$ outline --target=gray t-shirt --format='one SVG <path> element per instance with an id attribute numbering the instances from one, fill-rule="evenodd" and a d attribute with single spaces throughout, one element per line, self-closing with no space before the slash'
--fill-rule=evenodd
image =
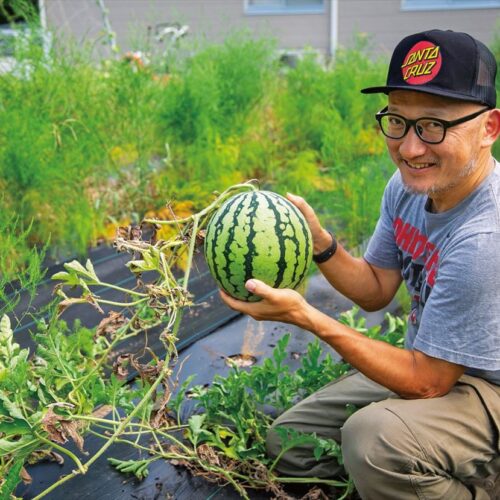
<path id="1" fill-rule="evenodd" d="M 500 165 L 497 161 L 495 168 L 479 187 L 452 209 L 441 213 L 431 213 L 428 208 L 428 197 L 410 193 L 404 188 L 399 171 L 394 174 L 385 190 L 381 207 L 381 215 L 364 257 L 369 263 L 382 268 L 399 268 L 412 299 L 405 345 L 406 349 L 415 349 L 432 356 L 465 366 L 467 373 L 500 385 Z"/>

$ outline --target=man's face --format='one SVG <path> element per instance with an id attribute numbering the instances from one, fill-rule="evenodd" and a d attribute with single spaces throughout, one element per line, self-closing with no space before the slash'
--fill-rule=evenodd
<path id="1" fill-rule="evenodd" d="M 413 192 L 427 195 L 437 202 L 458 201 L 473 189 L 477 181 L 478 169 L 485 167 L 480 164 L 480 152 L 481 126 L 484 114 L 472 120 L 447 129 L 444 141 L 439 144 L 429 144 L 422 141 L 417 135 L 413 126 L 402 139 L 386 139 L 388 150 L 394 162 L 400 170 L 404 184 Z M 433 95 L 409 91 L 391 91 L 389 95 L 388 111 L 410 119 L 425 117 L 437 118 L 450 121 L 472 113 L 485 107 L 479 104 L 463 102 Z M 459 196 L 457 201 L 452 198 Z"/>

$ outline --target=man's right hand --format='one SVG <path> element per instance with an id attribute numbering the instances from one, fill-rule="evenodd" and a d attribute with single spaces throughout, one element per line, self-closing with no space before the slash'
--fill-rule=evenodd
<path id="1" fill-rule="evenodd" d="M 297 207 L 305 217 L 311 231 L 313 242 L 313 251 L 315 254 L 319 254 L 330 246 L 332 242 L 332 238 L 330 233 L 322 227 L 320 222 L 312 207 L 301 197 L 287 192 L 287 199 Z"/>

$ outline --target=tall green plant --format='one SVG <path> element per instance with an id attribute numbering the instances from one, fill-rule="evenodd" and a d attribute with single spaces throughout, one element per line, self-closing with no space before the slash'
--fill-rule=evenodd
<path id="1" fill-rule="evenodd" d="M 273 67 L 273 47 L 268 40 L 255 40 L 244 34 L 234 34 L 226 39 L 223 44 L 207 46 L 172 69 L 171 80 L 165 89 L 162 112 L 164 129 L 168 137 L 190 145 L 199 140 L 212 140 L 216 134 L 223 138 L 239 133 L 242 127 L 244 128 L 248 113 L 265 93 Z"/>
<path id="2" fill-rule="evenodd" d="M 126 61 L 113 61 L 101 68 L 96 68 L 89 50 L 70 47 L 54 48 L 49 61 L 34 41 L 27 49 L 21 47 L 16 54 L 18 68 L 3 77 L 0 82 L 0 99 L 3 117 L 0 135 L 0 180 L 8 191 L 12 207 L 24 222 L 34 220 L 34 235 L 40 241 L 46 241 L 50 235 L 54 246 L 71 253 L 76 251 L 83 252 L 89 243 L 94 241 L 107 216 L 127 205 L 133 191 L 138 210 L 144 210 L 148 203 L 145 196 L 151 159 L 163 146 L 156 128 L 158 107 L 154 98 L 160 92 L 150 73 L 137 71 Z M 128 176 L 129 189 L 121 184 L 126 182 L 123 168 L 129 162 L 135 163 L 134 173 Z M 121 204 L 114 204 L 109 192 L 119 193 L 118 184 L 122 194 Z M 25 70 L 25 75 L 20 74 L 21 69 Z"/>
<path id="3" fill-rule="evenodd" d="M 37 287 L 43 279 L 45 273 L 43 263 L 46 247 L 32 247 L 29 240 L 31 230 L 31 226 L 24 227 L 17 216 L 4 211 L 0 210 L 0 254 L 0 316 L 13 312 L 20 299 L 20 292 L 25 291 L 32 300 L 35 295 Z M 20 312 L 21 316 L 30 312 L 28 306 L 25 311 Z M 15 319 L 20 322 L 22 316 Z"/>

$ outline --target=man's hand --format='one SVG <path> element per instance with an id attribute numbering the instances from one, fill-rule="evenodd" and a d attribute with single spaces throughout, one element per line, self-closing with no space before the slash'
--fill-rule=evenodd
<path id="1" fill-rule="evenodd" d="M 302 197 L 288 193 L 287 194 L 287 199 L 297 207 L 304 216 L 310 228 L 313 240 L 314 253 L 320 253 L 331 245 L 331 234 L 323 228 L 314 210 Z"/>
<path id="2" fill-rule="evenodd" d="M 221 296 L 224 302 L 231 308 L 248 315 L 257 320 L 261 320 L 278 321 L 286 323 L 291 323 L 306 329 L 310 328 L 308 321 L 308 311 L 312 308 L 298 292 L 290 289 L 275 289 L 256 279 L 250 279 L 245 285 L 247 290 L 262 298 L 260 302 L 245 302 L 233 298 L 221 290 Z"/>

